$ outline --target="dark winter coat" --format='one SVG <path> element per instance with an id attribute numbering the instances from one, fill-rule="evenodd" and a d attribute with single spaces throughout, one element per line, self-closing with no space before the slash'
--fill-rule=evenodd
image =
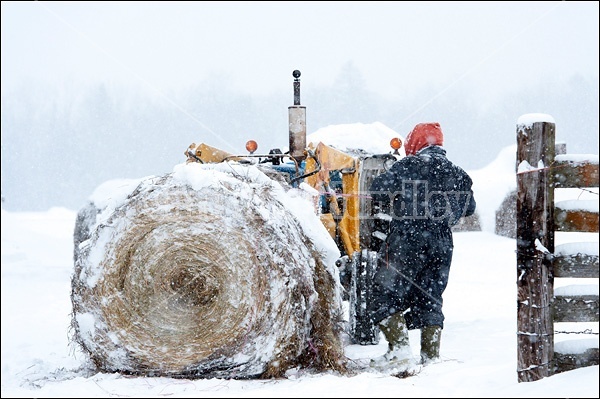
<path id="1" fill-rule="evenodd" d="M 391 215 L 387 236 L 379 251 L 378 268 L 374 277 L 373 294 L 370 308 L 375 324 L 398 311 L 406 311 L 405 316 L 409 329 L 421 328 L 425 326 L 436 325 L 443 328 L 442 295 L 447 285 L 453 250 L 452 228 L 462 216 L 470 216 L 475 212 L 476 204 L 472 189 L 472 180 L 465 171 L 446 158 L 446 152 L 441 146 L 433 145 L 424 148 L 415 155 L 406 157 L 396 162 L 388 172 L 375 178 L 371 186 L 374 213 L 381 212 Z"/>

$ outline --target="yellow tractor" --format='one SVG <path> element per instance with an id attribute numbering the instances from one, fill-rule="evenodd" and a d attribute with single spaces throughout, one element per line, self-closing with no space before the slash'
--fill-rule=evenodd
<path id="1" fill-rule="evenodd" d="M 77 215 L 74 232 L 74 270 L 71 281 L 72 323 L 73 339 L 100 371 L 152 376 L 219 378 L 281 378 L 290 368 L 305 367 L 317 370 L 348 371 L 341 333 L 347 333 L 352 343 L 364 345 L 378 344 L 380 332 L 367 310 L 372 298 L 372 283 L 380 244 L 386 237 L 390 215 L 372 211 L 369 190 L 372 180 L 399 159 L 400 138 L 390 139 L 393 151 L 377 155 L 356 149 L 343 150 L 321 141 L 307 143 L 305 106 L 300 105 L 300 71 L 294 71 L 294 105 L 289 107 L 289 150 L 272 149 L 265 154 L 257 153 L 257 143 L 250 139 L 246 144 L 247 154 L 233 154 L 205 143 L 191 144 L 184 152 L 187 159 L 165 175 L 107 181 L 97 188 Z M 316 219 L 311 209 L 292 209 L 282 198 L 291 198 L 299 192 L 311 192 Z M 313 221 L 319 229 L 312 233 Z"/>
<path id="2" fill-rule="evenodd" d="M 376 254 L 387 233 L 389 215 L 372 213 L 369 188 L 374 178 L 389 168 L 401 155 L 398 150 L 402 147 L 402 140 L 397 137 L 390 140 L 390 153 L 371 154 L 361 150 L 341 150 L 322 142 L 306 142 L 306 108 L 300 104 L 300 70 L 293 71 L 294 105 L 289 107 L 289 150 L 284 152 L 279 149 L 272 149 L 266 154 L 255 154 L 258 144 L 252 139 L 245 144 L 249 154 L 232 154 L 204 143 L 192 143 L 185 151 L 187 162 L 216 163 L 231 161 L 260 164 L 281 174 L 292 187 L 304 182 L 319 192 L 317 211 L 321 221 L 337 244 L 341 254 L 337 262 L 345 299 L 349 301 L 349 321 L 351 342 L 363 345 L 379 343 L 379 330 L 371 321 L 366 309 L 371 293 L 371 281 L 376 265 Z"/>

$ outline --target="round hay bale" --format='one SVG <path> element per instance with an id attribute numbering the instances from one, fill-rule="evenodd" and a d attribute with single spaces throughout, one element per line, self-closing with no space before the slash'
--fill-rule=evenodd
<path id="1" fill-rule="evenodd" d="M 456 225 L 452 226 L 452 231 L 454 232 L 477 231 L 481 231 L 481 227 L 480 218 L 477 210 L 473 215 L 465 217 L 461 217 Z"/>
<path id="2" fill-rule="evenodd" d="M 516 238 L 516 218 L 517 190 L 515 189 L 508 193 L 495 213 L 495 234 L 511 238 Z"/>
<path id="3" fill-rule="evenodd" d="M 74 339 L 99 370 L 150 376 L 239 378 L 265 378 L 282 376 L 290 368 L 299 366 L 322 370 L 345 371 L 346 367 L 340 336 L 343 330 L 341 287 L 335 266 L 281 199 L 286 193 L 281 185 L 268 178 L 253 165 L 179 165 L 172 174 L 144 179 L 120 202 L 101 205 L 98 200 L 80 210 L 75 230 L 75 265 L 71 292 Z"/>

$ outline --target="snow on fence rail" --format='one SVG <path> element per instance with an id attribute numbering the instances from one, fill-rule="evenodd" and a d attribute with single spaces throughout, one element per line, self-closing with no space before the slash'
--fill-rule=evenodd
<path id="1" fill-rule="evenodd" d="M 598 284 L 576 286 L 554 290 L 554 277 L 577 278 L 599 278 L 598 243 L 573 243 L 555 247 L 555 231 L 570 232 L 599 232 L 598 199 L 590 201 L 554 201 L 554 188 L 570 188 L 599 187 L 599 167 L 597 155 L 581 154 L 567 154 L 555 155 L 555 124 L 550 116 L 542 114 L 530 114 L 520 117 L 517 126 L 517 311 L 518 382 L 534 381 L 561 372 L 576 368 L 599 364 L 598 339 L 572 340 L 555 343 L 554 323 L 561 322 L 574 323 L 599 322 L 599 305 Z"/>

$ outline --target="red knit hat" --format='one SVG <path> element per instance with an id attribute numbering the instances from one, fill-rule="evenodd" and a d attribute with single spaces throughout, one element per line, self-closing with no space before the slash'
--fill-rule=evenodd
<path id="1" fill-rule="evenodd" d="M 436 145 L 443 146 L 443 134 L 439 123 L 434 122 L 432 123 L 423 123 L 417 124 L 411 132 L 407 136 L 405 140 L 405 152 L 407 156 L 416 154 L 419 151 L 427 146 Z"/>

